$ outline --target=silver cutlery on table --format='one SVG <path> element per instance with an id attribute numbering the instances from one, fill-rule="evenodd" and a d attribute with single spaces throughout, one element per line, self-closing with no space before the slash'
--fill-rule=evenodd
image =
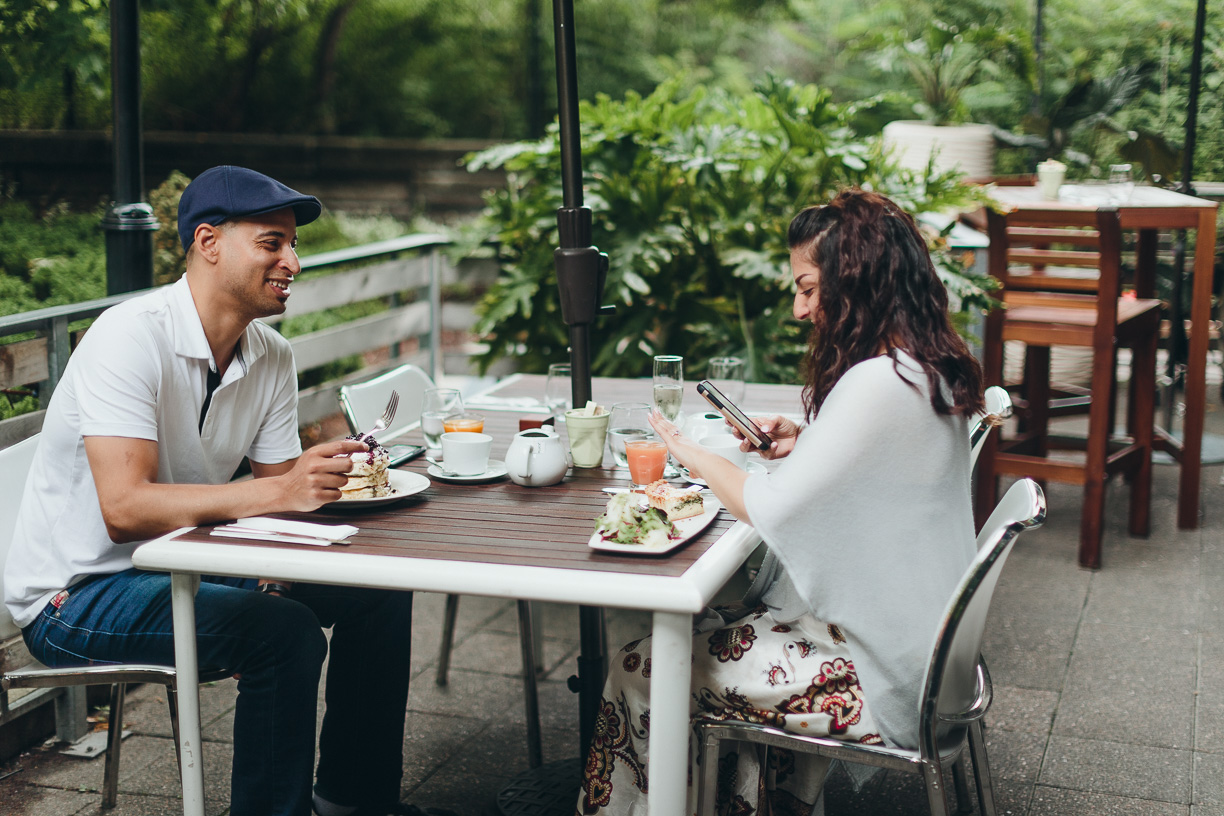
<path id="1" fill-rule="evenodd" d="M 397 391 L 393 390 L 390 395 L 389 400 L 385 408 L 383 413 L 372 428 L 359 436 L 358 439 L 360 441 L 386 429 L 394 417 L 397 410 L 399 399 Z"/>

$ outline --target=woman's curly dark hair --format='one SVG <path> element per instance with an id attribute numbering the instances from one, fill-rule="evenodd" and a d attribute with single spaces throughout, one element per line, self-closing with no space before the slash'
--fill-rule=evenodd
<path id="1" fill-rule="evenodd" d="M 858 189 L 848 189 L 839 193 L 828 205 L 809 207 L 793 218 L 788 231 L 788 246 L 819 269 L 819 305 L 813 314 L 803 404 L 809 420 L 816 415 L 838 379 L 855 364 L 878 355 L 883 347 L 896 361 L 896 349 L 906 350 L 920 365 L 929 381 L 932 407 L 939 414 L 972 414 L 983 409 L 981 368 L 950 322 L 946 290 L 936 273 L 924 239 L 912 217 L 883 195 Z M 940 384 L 941 377 L 951 394 L 950 405 Z"/>

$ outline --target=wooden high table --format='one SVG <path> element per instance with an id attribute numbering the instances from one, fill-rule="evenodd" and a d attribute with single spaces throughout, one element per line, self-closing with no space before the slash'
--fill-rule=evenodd
<path id="1" fill-rule="evenodd" d="M 527 489 L 506 480 L 489 484 L 454 484 L 436 480 L 423 492 L 366 512 L 327 510 L 281 516 L 325 523 L 349 523 L 361 528 L 348 544 L 322 547 L 211 537 L 210 527 L 186 528 L 142 545 L 132 557 L 137 568 L 171 572 L 176 668 L 181 678 L 198 676 L 193 600 L 201 573 L 534 600 L 652 611 L 654 658 L 650 689 L 652 700 L 650 813 L 660 816 L 682 816 L 686 806 L 692 614 L 701 611 L 761 541 L 755 531 L 722 511 L 707 530 L 671 554 L 659 557 L 627 556 L 593 551 L 586 544 L 609 497 L 601 488 L 627 485 L 627 471 L 612 468 L 607 458 L 603 468 L 572 469 L 560 485 Z M 471 409 L 486 415 L 485 430 L 494 437 L 493 459 L 502 458 L 526 410 L 513 402 L 543 395 L 544 376 L 515 376 L 488 397 L 494 404 L 472 401 Z M 180 737 L 185 816 L 203 816 L 204 806 L 198 686 L 184 682 L 179 689 Z M 750 411 L 793 413 L 798 407 L 799 387 L 751 385 L 746 406 Z M 650 402 L 651 380 L 595 379 L 592 394 L 603 405 L 623 400 Z M 686 414 L 704 409 L 691 386 L 686 389 Z M 420 458 L 404 467 L 423 473 L 428 464 Z M 420 430 L 413 430 L 404 441 L 420 442 Z"/>
<path id="2" fill-rule="evenodd" d="M 1192 276 L 1191 325 L 1185 383 L 1185 411 L 1182 440 L 1178 441 L 1164 429 L 1156 428 L 1156 448 L 1169 453 L 1181 463 L 1177 518 L 1179 528 L 1192 529 L 1198 526 L 1199 500 L 1201 484 L 1201 449 L 1206 406 L 1206 364 L 1208 352 L 1217 210 L 1218 205 L 1214 202 L 1155 187 L 1136 185 L 1127 196 L 1119 186 L 1098 184 L 1063 184 L 1058 200 L 1044 200 L 1037 186 L 999 186 L 990 193 L 993 198 L 1009 209 L 1055 212 L 1117 207 L 1122 229 L 1137 231 L 1136 266 L 1136 295 L 1141 298 L 1154 298 L 1158 229 L 1183 229 L 1195 231 L 1194 266 Z"/>

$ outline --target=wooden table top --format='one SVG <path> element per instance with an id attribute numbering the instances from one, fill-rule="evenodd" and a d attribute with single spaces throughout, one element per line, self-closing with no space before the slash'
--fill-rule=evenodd
<path id="1" fill-rule="evenodd" d="M 665 576 L 681 576 L 736 520 L 723 509 L 706 530 L 669 554 L 661 556 L 638 556 L 596 551 L 586 545 L 609 498 L 601 488 L 628 486 L 628 470 L 614 468 L 607 453 L 601 468 L 571 468 L 562 483 L 545 487 L 523 487 L 505 479 L 488 484 L 450 483 L 433 478 L 430 488 L 397 502 L 363 511 L 322 508 L 312 513 L 288 513 L 276 515 L 319 523 L 352 524 L 361 528 L 348 542 L 328 549 L 359 554 Z M 750 385 L 745 405 L 749 411 L 782 410 L 793 415 L 798 409 L 798 387 Z M 520 417 L 540 415 L 473 407 L 485 417 L 485 431 L 494 437 L 492 459 L 502 459 L 518 428 Z M 597 401 L 650 400 L 651 381 L 596 379 L 592 388 Z M 178 540 L 282 549 L 308 546 L 212 537 L 207 526 L 179 536 Z M 528 375 L 513 378 L 495 394 L 506 397 L 543 394 L 543 375 Z M 686 388 L 685 412 L 692 413 L 708 407 L 691 386 Z M 396 440 L 380 440 L 386 444 L 423 442 L 419 428 Z M 420 457 L 401 468 L 424 474 L 429 462 Z"/>

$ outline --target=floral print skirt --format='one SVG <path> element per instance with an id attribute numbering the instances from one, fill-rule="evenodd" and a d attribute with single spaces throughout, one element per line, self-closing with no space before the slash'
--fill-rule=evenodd
<path id="1" fill-rule="evenodd" d="M 881 742 L 866 705 L 845 637 L 837 626 L 808 617 L 792 623 L 777 623 L 763 606 L 746 613 L 712 613 L 696 627 L 693 643 L 691 713 L 694 717 L 762 723 L 803 734 L 870 743 Z M 586 761 L 576 814 L 608 816 L 644 816 L 647 812 L 650 706 L 651 639 L 631 642 L 612 658 L 592 745 Z M 720 816 L 763 814 L 808 816 L 818 798 L 828 765 L 826 759 L 773 748 L 766 757 L 764 746 L 724 741 L 720 754 L 716 813 Z M 696 813 L 696 745 L 690 735 L 689 813 Z"/>

